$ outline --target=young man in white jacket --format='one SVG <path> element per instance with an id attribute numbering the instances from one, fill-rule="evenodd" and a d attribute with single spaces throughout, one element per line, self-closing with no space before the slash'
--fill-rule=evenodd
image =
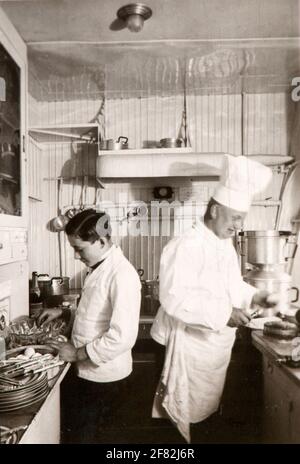
<path id="1" fill-rule="evenodd" d="M 70 342 L 53 344 L 59 351 L 60 358 L 76 365 L 77 377 L 77 400 L 75 405 L 78 410 L 77 419 L 78 443 L 97 443 L 97 431 L 107 411 L 111 409 L 113 399 L 121 400 L 124 381 L 132 371 L 132 349 L 137 339 L 141 297 L 141 286 L 139 277 L 135 269 L 125 257 L 120 248 L 113 244 L 111 240 L 108 216 L 90 209 L 75 215 L 67 225 L 65 230 L 70 244 L 80 259 L 89 269 L 85 279 L 80 301 L 76 313 Z M 44 310 L 39 319 L 40 323 L 59 317 L 63 311 L 58 308 Z"/>
<path id="2" fill-rule="evenodd" d="M 231 240 L 237 230 L 241 228 L 253 195 L 267 186 L 272 174 L 270 169 L 243 156 L 235 157 L 226 155 L 219 185 L 207 208 L 203 221 L 198 220 L 194 226 L 180 237 L 173 238 L 163 250 L 160 266 L 160 288 L 159 297 L 161 305 L 152 327 L 151 334 L 155 341 L 166 346 L 166 351 L 163 371 L 155 396 L 153 408 L 153 417 L 167 417 L 172 420 L 186 440 L 191 441 L 189 423 L 199 423 L 218 410 L 227 370 L 235 337 L 236 327 L 247 324 L 251 318 L 249 308 L 255 304 L 266 306 L 274 306 L 278 300 L 277 296 L 264 291 L 260 291 L 243 281 L 236 253 Z"/>

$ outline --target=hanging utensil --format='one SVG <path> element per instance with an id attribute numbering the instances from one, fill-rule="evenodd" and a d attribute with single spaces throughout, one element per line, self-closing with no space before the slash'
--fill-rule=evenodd
<path id="1" fill-rule="evenodd" d="M 79 212 L 80 212 L 84 209 L 83 204 L 84 188 L 84 179 L 82 175 L 81 180 L 81 190 L 79 204 Z"/>
<path id="2" fill-rule="evenodd" d="M 76 215 L 77 211 L 75 207 L 74 206 L 74 181 L 75 179 L 73 175 L 72 177 L 72 182 L 71 203 L 71 208 L 66 211 L 65 215 L 70 219 Z"/>
<path id="3" fill-rule="evenodd" d="M 60 176 L 58 179 L 58 216 L 52 220 L 52 226 L 54 230 L 58 232 L 63 231 L 68 221 L 68 220 L 64 214 L 62 214 L 61 202 L 62 188 L 62 180 L 63 180 Z"/>
<path id="4" fill-rule="evenodd" d="M 84 175 L 83 178 L 83 210 L 86 209 L 87 205 L 87 198 L 88 182 L 88 175 Z"/>

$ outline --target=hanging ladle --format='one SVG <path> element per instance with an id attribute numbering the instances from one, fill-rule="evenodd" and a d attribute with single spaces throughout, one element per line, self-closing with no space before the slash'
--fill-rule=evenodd
<path id="1" fill-rule="evenodd" d="M 58 179 L 58 211 L 59 215 L 52 220 L 52 226 L 54 230 L 54 231 L 58 232 L 63 231 L 68 221 L 68 219 L 65 215 L 61 213 L 61 197 L 62 183 L 62 179 L 60 176 Z"/>
<path id="2" fill-rule="evenodd" d="M 72 218 L 77 214 L 77 210 L 74 205 L 74 175 L 72 178 L 72 195 L 71 204 L 71 208 L 67 210 L 65 214 L 69 220 L 70 219 Z"/>

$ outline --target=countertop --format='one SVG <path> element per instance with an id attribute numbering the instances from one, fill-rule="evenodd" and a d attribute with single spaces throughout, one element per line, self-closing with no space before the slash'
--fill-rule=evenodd
<path id="1" fill-rule="evenodd" d="M 50 388 L 47 397 L 43 400 L 29 407 L 21 409 L 12 413 L 1 414 L 0 419 L 0 425 L 10 428 L 14 428 L 22 426 L 26 426 L 28 429 L 18 432 L 19 441 L 17 442 L 21 443 L 26 439 L 26 435 L 30 433 L 30 427 L 38 420 L 39 416 L 44 408 L 51 402 L 52 397 L 55 393 L 70 367 L 70 363 L 67 363 L 60 367 L 59 372 L 53 379 L 49 380 L 49 384 Z"/>
<path id="2" fill-rule="evenodd" d="M 264 335 L 262 331 L 258 330 L 254 330 L 252 333 L 252 337 L 253 345 L 264 355 L 268 356 L 270 360 L 276 363 L 276 360 L 285 356 L 291 356 L 293 351 L 293 350 L 297 349 L 298 356 L 300 353 L 300 337 L 297 337 L 290 341 L 279 341 L 270 337 Z M 300 387 L 300 368 L 290 368 L 283 364 L 277 363 L 277 364 L 288 377 L 296 384 Z"/>

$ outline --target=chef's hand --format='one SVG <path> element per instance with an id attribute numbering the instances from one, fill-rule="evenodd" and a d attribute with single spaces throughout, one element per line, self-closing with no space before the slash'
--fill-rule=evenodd
<path id="1" fill-rule="evenodd" d="M 52 341 L 53 342 L 47 343 L 47 344 L 54 348 L 58 349 L 59 358 L 67 362 L 73 362 L 82 361 L 89 358 L 86 352 L 85 346 L 81 347 L 77 349 L 72 343 L 68 342 L 64 342 Z"/>
<path id="2" fill-rule="evenodd" d="M 272 307 L 276 306 L 279 302 L 280 296 L 278 293 L 271 293 L 266 290 L 262 290 L 254 294 L 251 304 L 251 308 L 255 305 L 260 305 L 258 306 L 269 308 L 267 307 Z"/>
<path id="3" fill-rule="evenodd" d="M 248 323 L 251 319 L 251 317 L 247 311 L 239 308 L 233 308 L 230 319 L 229 320 L 227 324 L 230 327 L 237 327 L 247 325 Z"/>
<path id="4" fill-rule="evenodd" d="M 64 311 L 60 308 L 49 308 L 42 311 L 42 312 L 37 319 L 37 325 L 40 326 L 44 323 L 47 322 L 49 322 L 61 316 L 63 312 Z"/>

